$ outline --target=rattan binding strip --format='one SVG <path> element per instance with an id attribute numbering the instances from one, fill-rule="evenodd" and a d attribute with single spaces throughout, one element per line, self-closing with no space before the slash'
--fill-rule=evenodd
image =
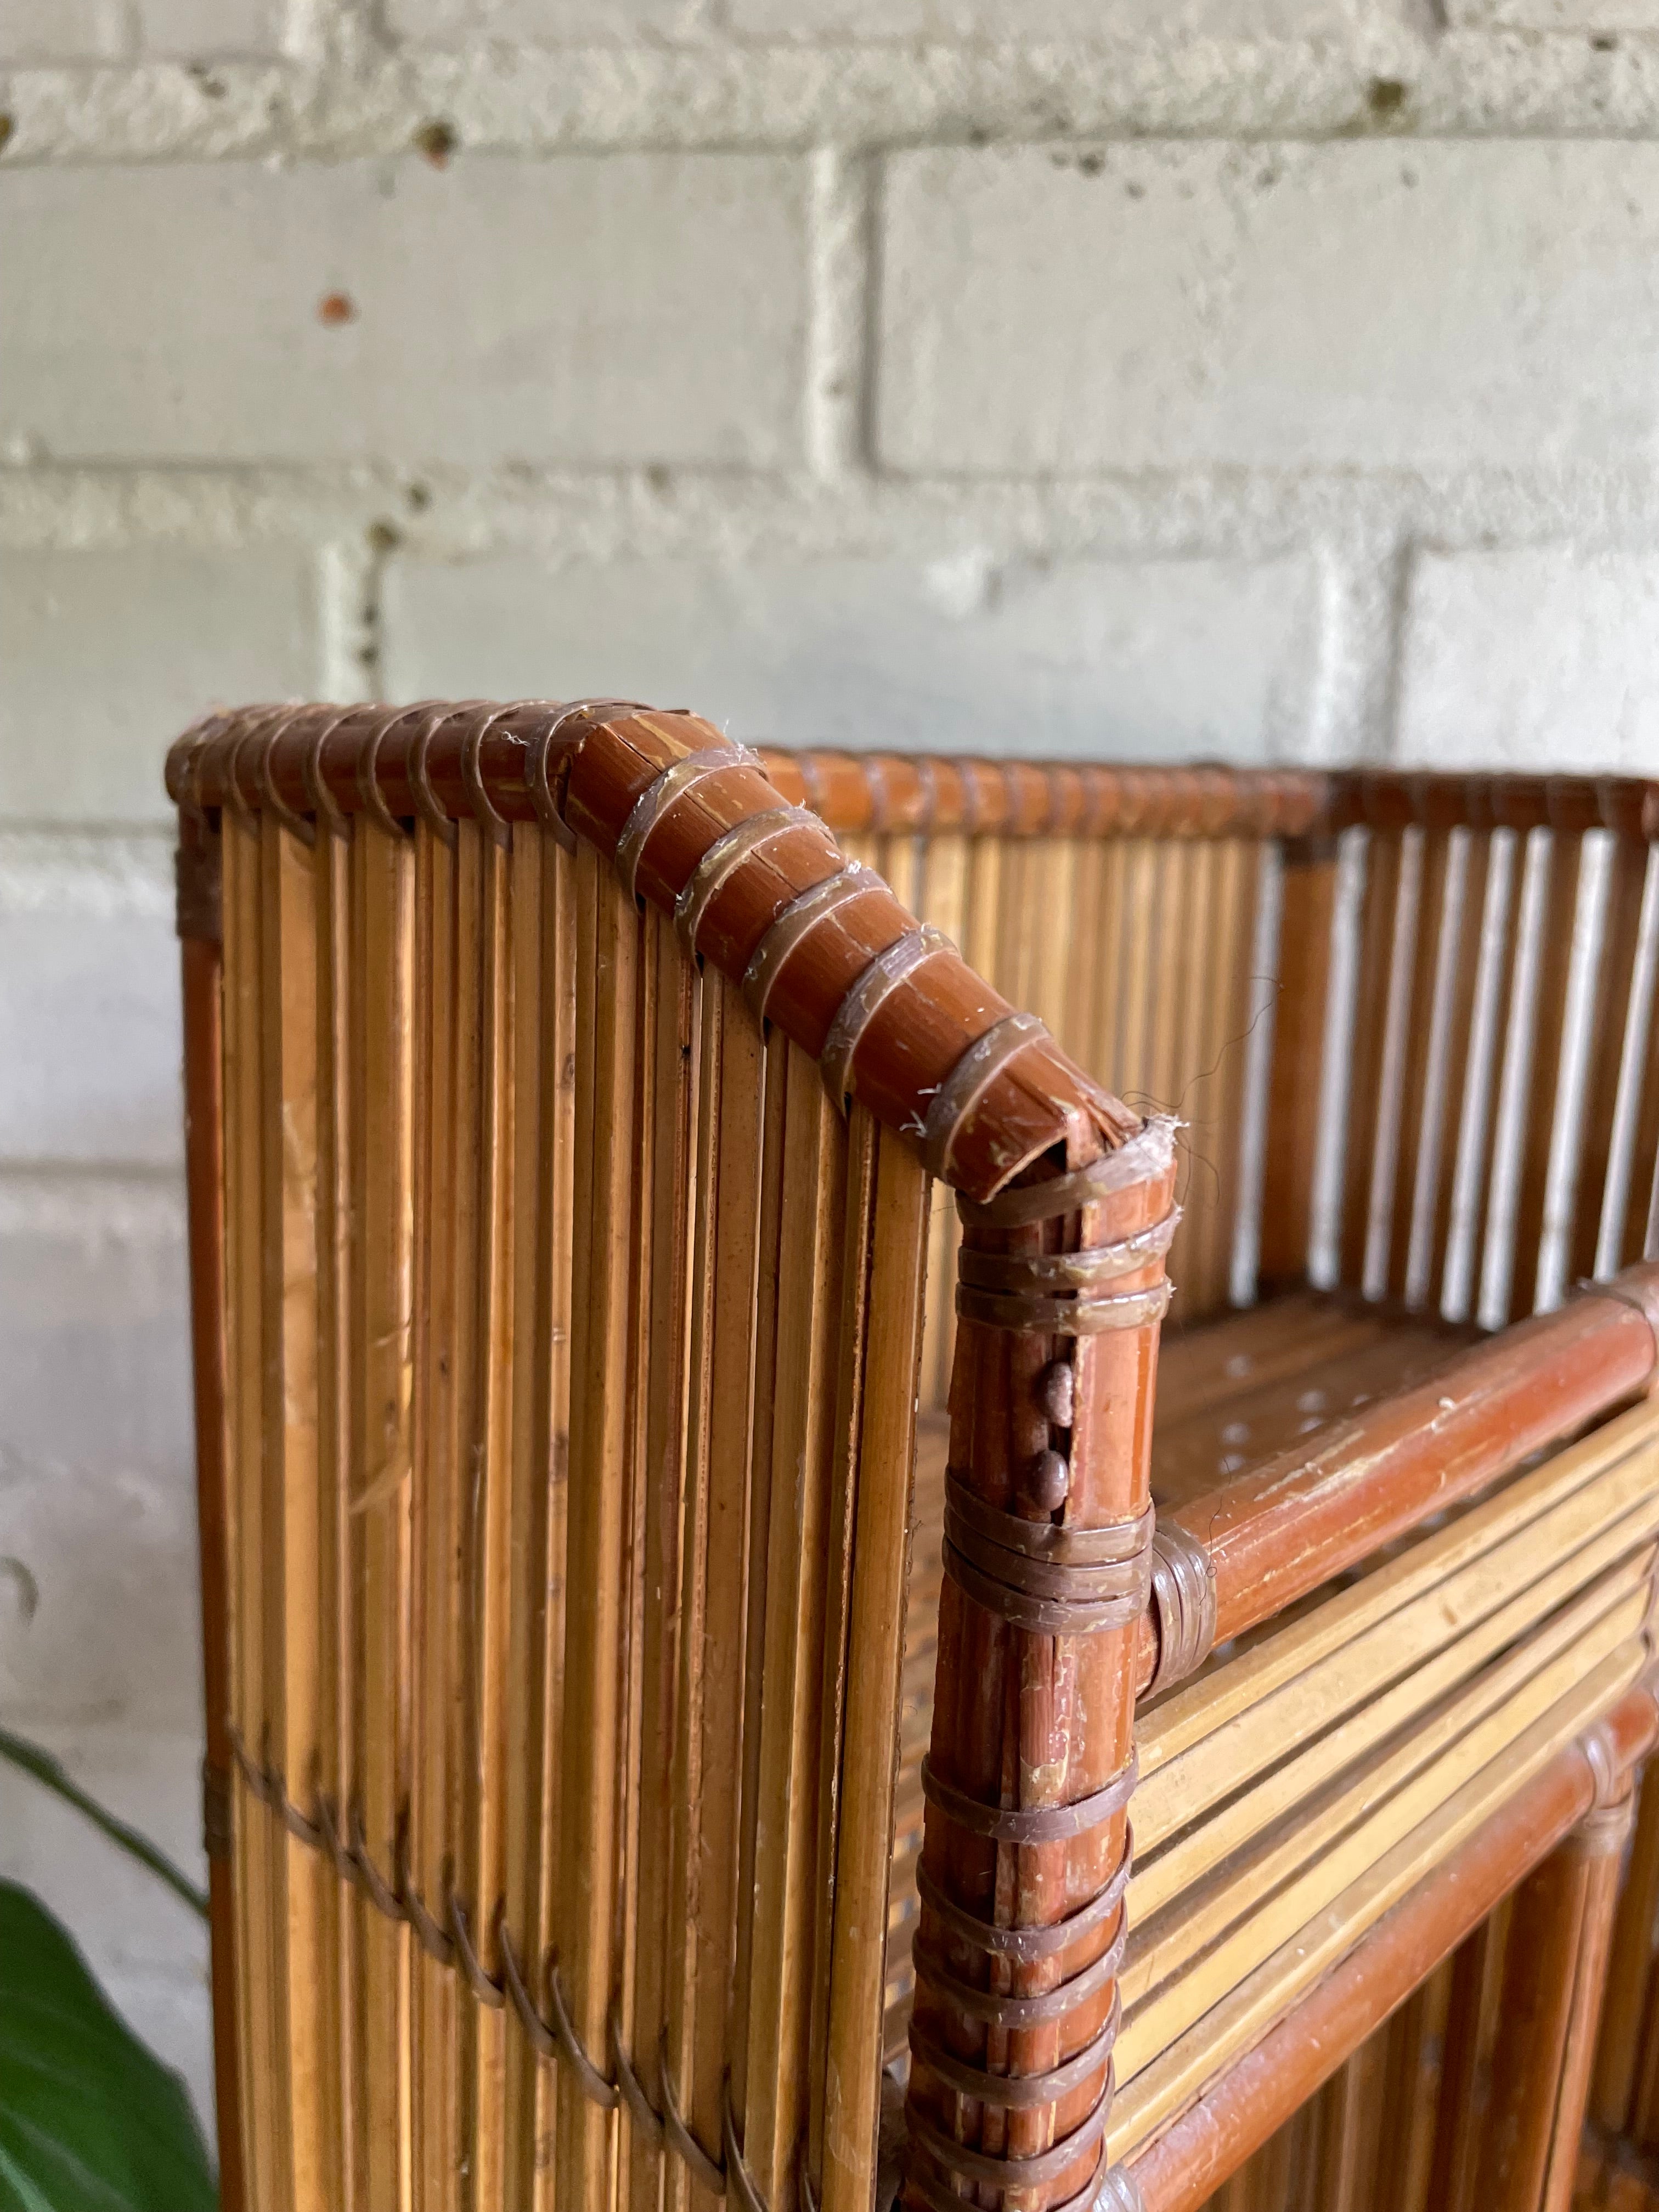
<path id="1" fill-rule="evenodd" d="M 680 757 L 655 776 L 635 799 L 619 838 L 613 861 L 629 895 L 638 901 L 637 872 L 646 843 L 665 811 L 701 781 L 735 767 L 757 767 L 757 757 L 745 748 L 726 745 L 699 750 Z"/>
<path id="2" fill-rule="evenodd" d="M 886 889 L 884 880 L 873 871 L 857 863 L 847 863 L 796 896 L 775 916 L 750 957 L 741 984 L 745 1000 L 758 1020 L 767 1020 L 771 994 L 785 963 L 810 933 L 845 902 L 869 891 Z"/>
<path id="3" fill-rule="evenodd" d="M 1158 1642 L 1158 1657 L 1143 1695 L 1152 1695 L 1189 1677 L 1204 1662 L 1213 1647 L 1217 1619 L 1215 1569 L 1206 1545 L 1176 1522 L 1155 1528 L 1151 1553 L 1151 1592 Z"/>
<path id="4" fill-rule="evenodd" d="M 1028 1226 L 1083 1209 L 1110 1194 L 1156 1176 L 1167 1163 L 1176 1125 L 1174 1115 L 1151 1115 L 1133 1139 L 1082 1169 L 1034 1184 L 1014 1187 L 981 1204 L 957 1194 L 958 1214 L 965 1226 L 999 1229 Z"/>
<path id="5" fill-rule="evenodd" d="M 825 835 L 818 818 L 804 807 L 781 805 L 746 817 L 718 836 L 707 848 L 675 900 L 675 924 L 687 951 L 695 953 L 702 921 L 715 897 L 744 861 L 777 838 L 801 827 Z"/>
<path id="6" fill-rule="evenodd" d="M 1036 1926 L 1007 1927 L 988 1923 L 945 1895 L 922 1863 L 917 1866 L 917 1897 L 938 1923 L 957 1938 L 991 1956 L 1025 1966 L 1042 1961 L 1066 1951 L 1109 1922 L 1121 1904 L 1131 1872 L 1133 1836 L 1127 1833 L 1117 1870 L 1095 1899 L 1060 1921 Z"/>
<path id="7" fill-rule="evenodd" d="M 1146 1289 L 1126 1293 L 1079 1294 L 1071 1298 L 1042 1297 L 1025 1293 L 995 1294 L 958 1283 L 955 1302 L 957 1316 L 984 1327 L 1012 1331 L 1070 1336 L 1087 1335 L 1141 1327 L 1163 1317 L 1173 1295 L 1173 1285 L 1166 1279 Z"/>
<path id="8" fill-rule="evenodd" d="M 1034 1014 L 1015 1012 L 996 1022 L 963 1053 L 931 1101 L 925 1117 L 921 1151 L 930 1175 L 948 1182 L 956 1135 L 981 1096 L 1006 1064 L 1031 1043 L 1049 1035 L 1044 1024 Z"/>
<path id="9" fill-rule="evenodd" d="M 945 934 L 928 925 L 920 925 L 876 956 L 847 994 L 826 1040 L 820 1062 L 823 1083 L 832 1100 L 842 1110 L 851 1092 L 853 1061 L 869 1024 L 893 989 L 927 959 L 941 951 L 954 949 Z"/>
<path id="10" fill-rule="evenodd" d="M 1130 1799 L 1138 1773 L 1138 1761 L 1133 1751 L 1128 1760 L 1098 1791 L 1065 1805 L 1017 1808 L 987 1805 L 938 1777 L 927 1756 L 921 1763 L 921 1781 L 926 1801 L 969 1833 L 998 1843 L 1028 1844 L 1067 1840 L 1088 1832 L 1124 1809 Z"/>

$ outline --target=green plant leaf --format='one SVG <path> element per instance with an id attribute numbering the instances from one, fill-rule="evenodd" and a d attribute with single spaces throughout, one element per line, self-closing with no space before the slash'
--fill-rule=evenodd
<path id="1" fill-rule="evenodd" d="M 0 1880 L 0 2212 L 213 2212 L 218 2197 L 206 2151 L 182 2081 L 134 2039 L 99 1989 L 73 1940 L 34 1898 L 15 1883 Z"/>
<path id="2" fill-rule="evenodd" d="M 188 1905 L 204 1919 L 209 1915 L 208 1896 L 171 1859 L 143 1835 L 98 1803 L 75 1782 L 59 1760 L 40 1746 L 0 1728 L 0 1758 L 23 1771 L 86 1817 L 107 1838 L 165 1882 Z"/>

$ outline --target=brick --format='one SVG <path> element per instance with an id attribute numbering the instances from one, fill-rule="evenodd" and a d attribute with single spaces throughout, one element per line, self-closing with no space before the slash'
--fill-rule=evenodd
<path id="1" fill-rule="evenodd" d="M 1659 6 L 1655 0 L 1446 0 L 1447 21 L 1454 28 L 1486 29 L 1516 28 L 1572 33 L 1605 30 L 1659 31 Z"/>
<path id="2" fill-rule="evenodd" d="M 898 471 L 999 474 L 1236 463 L 1276 468 L 1570 464 L 1640 448 L 1659 431 L 1659 394 L 1650 369 L 1659 337 L 1659 146 L 1626 143 L 1388 141 L 1274 146 L 1158 142 L 1059 153 L 1031 149 L 927 150 L 894 156 L 886 179 L 877 422 L 880 456 Z"/>
<path id="3" fill-rule="evenodd" d="M 1421 553 L 1412 565 L 1403 641 L 1397 752 L 1403 760 L 1445 767 L 1464 764 L 1551 769 L 1651 771 L 1659 754 L 1659 559 L 1640 555 L 1592 555 L 1555 547 L 1449 554 Z"/>
<path id="4" fill-rule="evenodd" d="M 1025 40 L 1073 39 L 1096 41 L 1102 36 L 1103 14 L 1097 0 L 731 0 L 730 25 L 740 35 L 770 38 L 930 39 L 989 39 L 1006 45 Z M 1115 0 L 1109 20 L 1112 40 L 1196 35 L 1228 39 L 1285 39 L 1319 35 L 1353 25 L 1358 0 Z"/>
<path id="5" fill-rule="evenodd" d="M 0 12 L 0 62 L 9 64 L 94 62 L 130 58 L 137 52 L 157 58 L 228 58 L 274 54 L 280 50 L 282 22 L 281 0 L 8 0 Z"/>
<path id="6" fill-rule="evenodd" d="M 180 1159 L 180 1037 L 176 945 L 173 939 L 167 842 L 162 838 L 111 848 L 92 840 L 81 845 L 0 837 L 0 1162 L 176 1168 Z"/>
<path id="7" fill-rule="evenodd" d="M 997 564 L 972 550 L 934 562 L 758 560 L 739 569 L 668 560 L 553 569 L 514 557 L 453 565 L 398 562 L 389 578 L 384 631 L 392 696 L 575 696 L 598 691 L 695 706 L 745 738 L 1047 753 L 1258 757 L 1300 739 L 1315 622 L 1313 575 L 1298 559 L 1252 564 L 1210 560 Z"/>
<path id="8" fill-rule="evenodd" d="M 8 313 L 0 327 L 0 440 L 27 441 L 58 460 L 319 461 L 384 456 L 470 464 L 655 462 L 774 466 L 798 453 L 805 284 L 802 165 L 768 155 L 635 155 L 590 158 L 357 161 L 277 171 L 252 164 L 20 168 L 0 176 L 0 214 L 9 238 Z"/>
<path id="9" fill-rule="evenodd" d="M 674 40 L 694 34 L 706 11 L 702 0 L 389 0 L 386 16 L 392 33 L 415 42 L 462 47 L 488 39 L 531 45 L 624 44 L 635 40 Z"/>
<path id="10" fill-rule="evenodd" d="M 292 547 L 254 546 L 224 552 L 157 546 L 115 550 L 0 553 L 0 821 L 140 823 L 169 819 L 161 769 L 170 740 L 210 706 L 315 695 L 324 681 L 319 580 L 313 557 Z"/>
<path id="11" fill-rule="evenodd" d="M 183 1188 L 175 1179 L 0 1172 L 0 1480 L 54 1470 L 68 1483 L 95 1481 L 100 1472 L 124 1471 L 143 1492 L 140 1518 L 153 1507 L 175 1549 L 188 1550 L 193 1457 Z M 179 1692 L 164 1670 L 136 1676 L 120 1686 L 125 1701 L 156 1699 L 176 1720 L 193 1692 L 189 1681 Z M 157 1637 L 178 1657 L 180 1623 L 164 1618 Z M 120 1577 L 125 1568 L 106 1545 L 100 1551 L 102 1571 Z M 9 1591 L 0 1586 L 0 1620 L 8 1615 Z"/>

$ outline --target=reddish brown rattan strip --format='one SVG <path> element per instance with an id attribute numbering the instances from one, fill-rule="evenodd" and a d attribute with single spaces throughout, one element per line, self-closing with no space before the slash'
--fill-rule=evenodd
<path id="1" fill-rule="evenodd" d="M 498 842 L 520 821 L 584 836 L 615 860 L 631 891 L 673 913 L 696 953 L 749 988 L 769 1020 L 829 1068 L 840 1096 L 854 1096 L 921 1150 L 932 1170 L 973 1198 L 983 1198 L 1085 1128 L 1112 1148 L 1135 1133 L 1137 1120 L 1066 1057 L 1035 1020 L 1012 1009 L 947 946 L 926 936 L 878 876 L 851 873 L 822 819 L 781 800 L 750 754 L 693 715 L 629 708 L 424 702 L 411 708 L 256 708 L 210 718 L 180 740 L 168 759 L 168 789 L 198 830 L 216 808 L 268 809 L 298 835 L 342 828 L 356 812 L 395 837 L 419 815 L 434 824 L 469 816 Z M 197 931 L 212 921 L 208 896 L 187 883 L 185 919 Z"/>

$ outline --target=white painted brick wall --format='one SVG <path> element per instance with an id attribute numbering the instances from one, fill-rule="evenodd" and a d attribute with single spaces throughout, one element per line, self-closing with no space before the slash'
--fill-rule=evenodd
<path id="1" fill-rule="evenodd" d="M 1468 755 L 1525 769 L 1571 768 L 1653 774 L 1659 766 L 1659 554 L 1584 556 L 1560 546 L 1449 556 L 1425 551 L 1412 564 L 1397 744 L 1401 758 L 1433 764 Z M 1567 728 L 1583 732 L 1582 748 L 1565 753 L 1561 733 Z"/>
<path id="2" fill-rule="evenodd" d="M 175 1011 L 159 762 L 170 728 L 225 696 L 635 690 L 703 707 L 747 735 L 1062 750 L 1658 768 L 1659 4 L 1654 0 L 5 0 L 0 33 L 0 1705 L 130 1813 L 194 1854 L 197 1674 Z M 38 1884 L 80 1931 L 122 2002 L 207 2095 L 200 1942 L 166 1899 L 20 1784 L 0 1777 L 0 1866 Z"/>
<path id="3" fill-rule="evenodd" d="M 0 327 L 0 443 L 65 461 L 338 461 L 379 456 L 482 465 L 506 462 L 776 466 L 799 451 L 805 276 L 801 166 L 769 156 L 703 155 L 519 162 L 484 155 L 437 167 L 419 159 L 273 171 L 257 164 L 24 170 L 9 181 L 9 310 Z"/>
<path id="4" fill-rule="evenodd" d="M 222 548 L 160 547 L 0 553 L 0 822 L 163 823 L 169 811 L 155 765 L 169 738 L 209 704 L 314 695 L 325 683 L 319 561 L 301 545 Z"/>
<path id="5" fill-rule="evenodd" d="M 744 741 L 870 744 L 995 751 L 1014 734 L 1041 730 L 1045 748 L 1057 754 L 1251 757 L 1299 748 L 1308 716 L 1308 642 L 1317 620 L 1316 582 L 1308 562 L 1001 562 L 970 545 L 916 563 L 846 559 L 780 566 L 629 561 L 554 568 L 518 559 L 394 566 L 386 578 L 385 649 L 389 688 L 400 696 L 477 696 L 482 680 L 506 692 L 590 696 L 600 678 L 623 696 L 691 701 Z"/>
<path id="6" fill-rule="evenodd" d="M 154 57 L 212 58 L 275 53 L 280 46 L 283 12 L 277 0 L 7 0 L 0 11 L 0 63 L 73 63 Z"/>
<path id="7" fill-rule="evenodd" d="M 1125 33 L 1212 36 L 1231 40 L 1278 40 L 1322 35 L 1355 26 L 1364 15 L 1364 0 L 1115 0 L 1107 22 L 1097 0 L 730 0 L 728 21 L 742 34 L 764 38 L 888 40 L 1098 40 L 1104 27 L 1121 39 Z"/>
<path id="8" fill-rule="evenodd" d="M 387 20 L 393 34 L 412 41 L 459 47 L 482 39 L 521 41 L 531 45 L 626 44 L 637 40 L 695 39 L 708 11 L 706 0 L 386 0 Z"/>
<path id="9" fill-rule="evenodd" d="M 1236 463 L 1269 468 L 1414 468 L 1593 463 L 1625 439 L 1649 444 L 1659 428 L 1659 392 L 1647 368 L 1659 326 L 1659 146 L 1408 143 L 1389 141 L 1312 147 L 1182 145 L 917 152 L 889 165 L 884 239 L 878 423 L 881 458 L 907 472 L 1029 473 Z M 1041 331 L 1013 379 L 1006 368 L 1024 334 Z"/>

